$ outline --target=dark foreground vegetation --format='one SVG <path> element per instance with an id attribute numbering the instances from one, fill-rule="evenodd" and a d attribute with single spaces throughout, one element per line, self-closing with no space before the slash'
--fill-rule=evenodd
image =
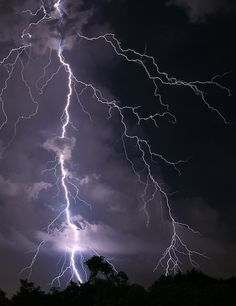
<path id="1" fill-rule="evenodd" d="M 5 293 L 0 290 L 0 306 L 140 306 L 230 306 L 236 306 L 236 277 L 225 280 L 219 280 L 208 276 L 200 272 L 193 270 L 184 274 L 180 273 L 174 276 L 160 277 L 150 288 L 146 289 L 137 284 L 130 284 L 127 275 L 123 272 L 115 273 L 111 265 L 102 257 L 94 256 L 85 263 L 90 271 L 90 277 L 87 283 L 81 284 L 70 282 L 66 289 L 61 290 L 57 288 L 52 288 L 50 292 L 46 293 L 33 283 L 26 280 L 20 280 L 20 287 L 17 293 L 13 295 L 11 299 L 7 298 Z"/>

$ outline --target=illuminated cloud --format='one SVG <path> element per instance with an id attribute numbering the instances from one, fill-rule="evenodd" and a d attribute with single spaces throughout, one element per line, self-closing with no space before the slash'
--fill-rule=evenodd
<path id="1" fill-rule="evenodd" d="M 28 196 L 30 200 L 38 199 L 39 195 L 42 190 L 46 190 L 51 187 L 52 187 L 52 184 L 46 182 L 40 181 L 42 182 L 37 182 L 33 184 L 29 185 L 31 186 L 26 187 L 26 191 Z"/>
<path id="2" fill-rule="evenodd" d="M 65 160 L 70 160 L 71 158 L 72 151 L 75 145 L 76 141 L 77 140 L 73 137 L 69 139 L 70 138 L 64 138 L 56 137 L 54 138 L 49 139 L 43 144 L 43 148 L 44 148 L 49 151 L 56 153 L 57 157 L 60 157 L 62 154 Z"/>

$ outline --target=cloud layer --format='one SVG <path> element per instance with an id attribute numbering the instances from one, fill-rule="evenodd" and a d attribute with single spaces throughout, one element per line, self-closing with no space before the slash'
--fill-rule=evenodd
<path id="1" fill-rule="evenodd" d="M 75 2 L 70 0 L 62 1 L 60 7 L 62 18 L 58 13 L 54 7 L 53 2 L 43 4 L 39 1 L 31 0 L 23 0 L 19 5 L 19 1 L 10 1 L 4 0 L 0 5 L 0 42 L 4 42 L 11 46 L 18 46 L 23 44 L 23 43 L 32 45 L 34 51 L 41 54 L 47 52 L 48 48 L 53 49 L 58 49 L 58 46 L 62 38 L 64 48 L 72 48 L 73 45 L 78 33 L 83 33 L 85 26 L 89 26 L 96 15 L 98 15 L 102 4 L 108 1 L 103 0 L 98 3 L 89 4 L 89 2 L 81 0 Z M 21 36 L 28 33 L 32 34 L 30 39 L 27 35 Z M 45 17 L 45 21 L 41 18 Z M 95 25 L 93 21 L 93 28 Z"/>
<path id="2" fill-rule="evenodd" d="M 215 16 L 223 14 L 230 12 L 236 12 L 236 5 L 234 1 L 228 0 L 205 0 L 207 1 L 201 0 L 171 0 L 167 2 L 167 5 L 172 5 L 177 6 L 184 9 L 189 18 L 191 22 L 196 23 L 206 22 L 208 17 L 213 16 Z"/>

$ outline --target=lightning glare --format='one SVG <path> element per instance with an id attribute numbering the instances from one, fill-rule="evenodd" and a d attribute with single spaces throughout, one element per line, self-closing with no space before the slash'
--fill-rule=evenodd
<path id="1" fill-rule="evenodd" d="M 4 96 L 8 89 L 9 82 L 16 70 L 20 67 L 21 80 L 26 88 L 34 108 L 31 113 L 19 116 L 14 124 L 14 132 L 11 138 L 4 148 L 2 153 L 6 153 L 8 147 L 13 142 L 17 132 L 17 127 L 21 120 L 28 120 L 37 115 L 39 106 L 30 85 L 26 80 L 23 56 L 30 57 L 33 41 L 34 29 L 40 25 L 54 20 L 58 23 L 57 34 L 58 40 L 56 49 L 51 48 L 47 65 L 43 69 L 43 75 L 35 82 L 40 96 L 53 78 L 63 69 L 66 74 L 67 93 L 61 120 L 61 131 L 56 140 L 60 145 L 53 149 L 55 156 L 52 167 L 44 171 L 54 171 L 58 191 L 63 193 L 65 206 L 47 227 L 47 234 L 55 237 L 58 232 L 67 232 L 68 241 L 64 247 L 64 258 L 58 275 L 52 280 L 52 284 L 57 281 L 60 286 L 60 281 L 69 272 L 70 278 L 82 283 L 86 275 L 83 265 L 84 258 L 83 253 L 90 251 L 95 254 L 99 253 L 90 246 L 85 250 L 80 244 L 80 235 L 82 231 L 86 231 L 88 225 L 80 215 L 80 221 L 75 220 L 71 211 L 71 201 L 79 199 L 82 204 L 91 205 L 80 197 L 80 191 L 77 183 L 78 179 L 70 173 L 69 166 L 72 151 L 76 140 L 69 135 L 69 127 L 75 128 L 70 117 L 70 110 L 72 98 L 74 94 L 84 113 L 92 120 L 91 114 L 87 112 L 80 100 L 80 96 L 86 91 L 91 93 L 97 103 L 105 107 L 109 115 L 108 119 L 117 114 L 122 132 L 121 139 L 124 151 L 125 157 L 142 189 L 141 199 L 143 203 L 142 209 L 146 216 L 146 225 L 149 226 L 150 218 L 148 211 L 148 207 L 151 203 L 160 199 L 166 210 L 171 228 L 171 238 L 168 246 L 155 266 L 154 271 L 160 266 L 164 267 L 165 274 L 175 273 L 181 270 L 181 257 L 187 258 L 192 266 L 197 266 L 196 256 L 206 256 L 200 252 L 191 249 L 182 237 L 183 232 L 195 234 L 200 234 L 188 225 L 177 221 L 174 216 L 172 211 L 169 197 L 152 168 L 152 164 L 160 160 L 172 167 L 180 174 L 179 165 L 186 160 L 170 161 L 161 154 L 154 151 L 150 145 L 148 140 L 135 134 L 130 134 L 127 124 L 127 114 L 132 114 L 139 126 L 146 122 L 152 123 L 154 128 L 158 127 L 158 118 L 162 117 L 167 119 L 174 124 L 177 119 L 163 99 L 158 90 L 158 85 L 173 86 L 180 86 L 190 88 L 201 100 L 209 110 L 215 112 L 227 125 L 227 121 L 219 110 L 208 103 L 205 92 L 201 88 L 205 86 L 216 86 L 230 94 L 230 90 L 216 81 L 221 75 L 216 75 L 209 81 L 185 81 L 177 79 L 160 70 L 154 57 L 131 49 L 123 49 L 122 44 L 114 34 L 110 33 L 93 37 L 88 37 L 76 32 L 77 40 L 84 40 L 90 43 L 100 41 L 112 48 L 115 54 L 129 63 L 134 63 L 142 68 L 148 79 L 153 85 L 153 93 L 165 111 L 152 113 L 145 117 L 141 115 L 140 107 L 122 106 L 119 101 L 107 99 L 101 91 L 92 84 L 86 82 L 75 75 L 71 66 L 64 56 L 65 42 L 60 30 L 63 25 L 63 2 L 59 0 L 54 3 L 53 8 L 49 9 L 50 5 L 46 5 L 43 0 L 39 8 L 34 11 L 27 9 L 21 13 L 36 21 L 30 22 L 21 34 L 22 45 L 13 48 L 0 62 L 0 66 L 6 70 L 6 76 L 0 92 L 1 108 L 3 119 L 0 125 L 1 132 L 8 123 L 8 115 L 6 111 Z M 41 248 L 45 247 L 46 241 L 42 240 L 35 250 L 31 263 L 23 271 L 28 270 L 30 276 L 34 264 L 40 252 Z M 132 143 L 137 149 L 143 169 L 138 168 L 129 151 L 129 147 Z M 46 74 L 52 62 L 52 57 L 55 52 L 59 62 L 58 69 L 50 75 Z M 56 222 L 64 215 L 64 220 L 59 227 L 55 226 Z M 79 93 L 76 85 L 81 89 Z"/>

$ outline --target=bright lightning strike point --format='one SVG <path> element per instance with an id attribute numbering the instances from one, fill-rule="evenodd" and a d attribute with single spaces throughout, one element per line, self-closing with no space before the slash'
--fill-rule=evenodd
<path id="1" fill-rule="evenodd" d="M 61 182 L 64 192 L 65 199 L 66 203 L 66 210 L 65 208 L 66 214 L 67 224 L 70 229 L 72 230 L 73 236 L 73 243 L 76 245 L 72 247 L 71 252 L 70 260 L 72 269 L 73 269 L 73 272 L 78 280 L 78 281 L 82 283 L 82 280 L 76 267 L 75 260 L 76 246 L 78 243 L 78 236 L 79 234 L 78 229 L 75 224 L 71 221 L 70 210 L 70 202 L 68 189 L 66 183 L 67 175 L 67 171 L 65 167 L 65 157 L 62 153 L 59 157 L 59 162 L 61 170 Z M 65 136 L 62 136 L 62 140 L 65 137 Z M 65 129 L 66 131 L 66 126 Z M 63 135 L 63 131 L 62 134 Z"/>

